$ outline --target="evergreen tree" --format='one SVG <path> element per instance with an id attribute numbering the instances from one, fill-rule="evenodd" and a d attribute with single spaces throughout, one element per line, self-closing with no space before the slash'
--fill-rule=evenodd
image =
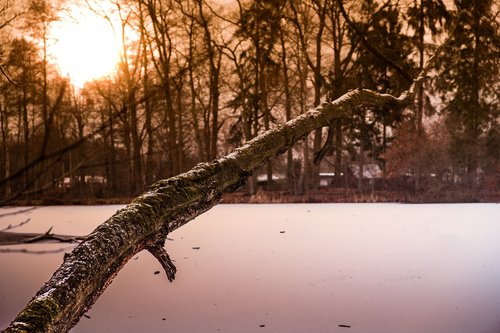
<path id="1" fill-rule="evenodd" d="M 413 38 L 413 43 L 416 47 L 418 51 L 418 70 L 422 70 L 425 61 L 426 53 L 434 52 L 435 48 L 424 40 L 426 35 L 434 38 L 443 34 L 443 30 L 445 23 L 449 18 L 449 14 L 445 5 L 441 0 L 415 0 L 406 13 L 406 20 L 410 28 L 414 31 Z M 417 96 L 418 100 L 416 107 L 415 118 L 415 124 L 418 133 L 422 131 L 422 124 L 425 101 L 424 90 L 420 89 Z"/>
<path id="2" fill-rule="evenodd" d="M 456 166 L 468 174 L 471 181 L 476 179 L 483 147 L 484 134 L 498 122 L 498 97 L 500 60 L 500 22 L 498 16 L 493 14 L 493 0 L 455 0 L 456 9 L 454 21 L 448 26 L 448 34 L 452 38 L 445 51 L 446 57 L 440 61 L 439 66 L 440 73 L 437 77 L 436 88 L 445 104 L 444 113 L 446 117 L 451 137 L 450 152 Z"/>
<path id="3" fill-rule="evenodd" d="M 384 8 L 379 8 L 377 2 L 369 0 L 362 3 L 360 14 L 366 23 L 357 23 L 358 31 L 363 32 L 365 38 L 373 48 L 394 64 L 391 64 L 363 46 L 354 63 L 355 76 L 360 88 L 365 88 L 397 94 L 410 85 L 408 78 L 395 69 L 394 63 L 407 73 L 414 72 L 414 63 L 411 58 L 412 47 L 410 38 L 403 33 L 403 24 L 401 18 L 400 7 L 389 5 Z M 387 127 L 393 127 L 402 120 L 400 112 L 395 112 L 390 108 L 376 108 L 362 109 L 351 123 L 351 132 L 359 147 L 358 162 L 362 161 L 365 151 L 369 150 L 373 160 L 378 159 L 379 154 L 384 151 L 389 141 Z M 360 36 L 356 35 L 352 37 L 355 42 Z"/>
<path id="4" fill-rule="evenodd" d="M 426 56 L 426 52 L 435 51 L 434 47 L 425 41 L 425 36 L 430 36 L 434 39 L 437 36 L 442 35 L 445 22 L 450 18 L 446 7 L 441 0 L 414 0 L 413 5 L 410 6 L 407 12 L 407 21 L 409 26 L 413 31 L 413 42 L 417 49 L 418 55 L 418 68 L 420 72 L 423 68 Z M 416 129 L 415 133 L 416 137 L 414 141 L 417 146 L 425 143 L 428 138 L 423 127 L 424 110 L 430 111 L 434 110 L 431 105 L 429 95 L 424 91 L 422 82 L 417 95 L 417 100 L 413 117 L 413 123 Z M 420 163 L 417 162 L 415 172 L 415 189 L 420 189 L 422 172 Z M 424 155 L 418 148 L 412 158 L 423 159 Z"/>

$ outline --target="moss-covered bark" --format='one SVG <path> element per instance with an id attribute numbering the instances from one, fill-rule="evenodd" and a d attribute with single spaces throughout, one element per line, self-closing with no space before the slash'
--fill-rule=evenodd
<path id="1" fill-rule="evenodd" d="M 325 103 L 274 130 L 262 134 L 227 156 L 209 163 L 201 163 L 186 173 L 155 183 L 145 193 L 117 212 L 88 236 L 73 252 L 66 256 L 62 265 L 20 313 L 4 332 L 67 332 L 94 303 L 126 262 L 138 252 L 144 249 L 153 249 L 157 258 L 169 258 L 158 250 L 158 244 L 162 244 L 169 232 L 176 229 L 217 204 L 224 193 L 231 192 L 242 186 L 255 170 L 276 156 L 283 153 L 299 140 L 304 138 L 314 129 L 326 126 L 337 118 L 349 117 L 354 107 L 363 104 L 389 105 L 400 108 L 413 101 L 414 94 L 413 87 L 399 98 L 366 90 L 351 91 L 332 103 Z"/>

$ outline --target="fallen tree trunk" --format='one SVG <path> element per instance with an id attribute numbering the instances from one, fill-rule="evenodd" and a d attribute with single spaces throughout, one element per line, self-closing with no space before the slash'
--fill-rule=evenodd
<path id="1" fill-rule="evenodd" d="M 398 98 L 384 94 L 380 94 L 367 90 L 354 90 L 332 102 L 326 102 L 293 120 L 261 135 L 224 157 L 209 163 L 201 163 L 186 173 L 155 183 L 145 193 L 117 212 L 93 232 L 69 254 L 65 256 L 63 264 L 18 315 L 4 332 L 67 332 L 93 304 L 128 260 L 141 250 L 147 249 L 161 262 L 169 278 L 173 279 L 175 270 L 164 248 L 164 243 L 168 233 L 178 228 L 220 202 L 223 194 L 236 190 L 245 183 L 255 170 L 276 156 L 286 151 L 299 140 L 306 138 L 308 134 L 317 128 L 328 126 L 335 119 L 349 117 L 355 108 L 361 105 L 384 105 L 399 109 L 413 102 L 416 83 L 411 88 Z"/>

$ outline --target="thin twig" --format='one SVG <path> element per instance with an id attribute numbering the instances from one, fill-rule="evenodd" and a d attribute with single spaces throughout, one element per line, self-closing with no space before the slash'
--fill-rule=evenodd
<path id="1" fill-rule="evenodd" d="M 5 231 L 14 229 L 22 226 L 26 224 L 30 221 L 30 218 L 29 218 L 25 220 L 13 225 L 9 224 L 6 228 L 0 230 L 0 232 L 4 232 Z"/>
<path id="2" fill-rule="evenodd" d="M 6 78 L 8 82 L 15 86 L 17 88 L 19 88 L 18 83 L 17 85 L 14 81 L 13 82 L 5 71 L 3 67 L 0 64 L 0 71 L 2 75 Z"/>
<path id="3" fill-rule="evenodd" d="M 2 218 L 8 216 L 16 215 L 24 213 L 37 209 L 39 207 L 31 207 L 29 208 L 24 209 L 13 211 L 15 212 L 11 212 L 0 214 L 0 218 Z"/>

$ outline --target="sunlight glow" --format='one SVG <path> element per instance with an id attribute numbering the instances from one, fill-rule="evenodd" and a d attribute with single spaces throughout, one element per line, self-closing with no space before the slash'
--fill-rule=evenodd
<path id="1" fill-rule="evenodd" d="M 85 83 L 110 74 L 115 70 L 119 59 L 119 39 L 109 22 L 104 18 L 97 15 L 89 9 L 75 6 L 71 9 L 67 15 L 62 17 L 60 21 L 53 23 L 50 31 L 51 45 L 49 45 L 49 52 L 53 60 L 58 66 L 63 76 L 68 76 L 72 82 L 77 88 L 81 88 Z"/>

